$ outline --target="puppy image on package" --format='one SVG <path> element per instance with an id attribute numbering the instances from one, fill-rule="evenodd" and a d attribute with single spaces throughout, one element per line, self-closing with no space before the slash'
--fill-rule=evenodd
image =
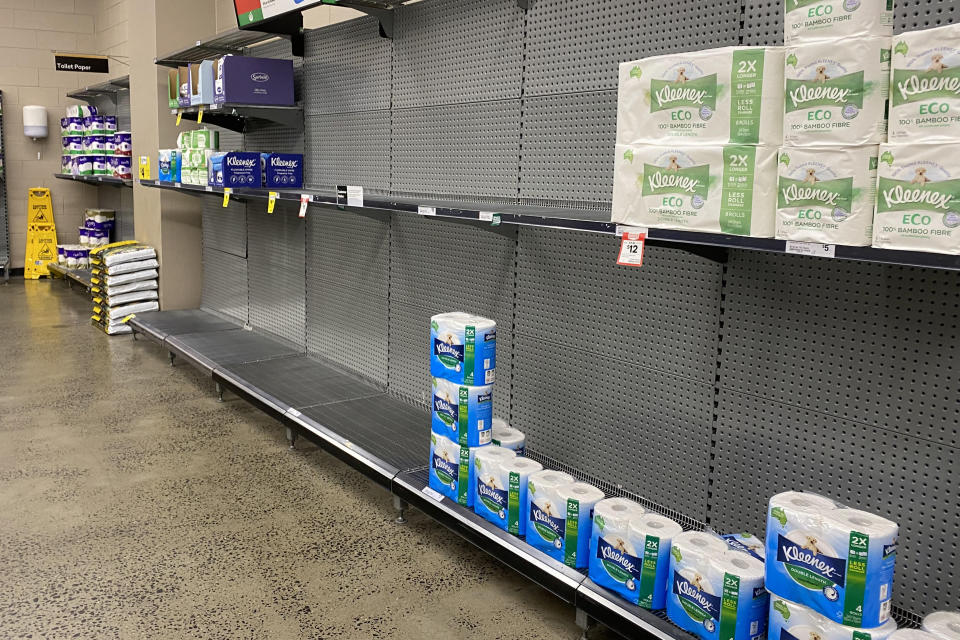
<path id="1" fill-rule="evenodd" d="M 907 143 L 951 143 L 960 141 L 960 25 L 949 25 L 928 30 L 902 33 L 893 42 L 889 135 L 890 142 Z"/>

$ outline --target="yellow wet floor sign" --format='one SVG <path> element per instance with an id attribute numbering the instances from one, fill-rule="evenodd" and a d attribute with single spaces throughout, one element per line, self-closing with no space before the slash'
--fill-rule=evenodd
<path id="1" fill-rule="evenodd" d="M 46 188 L 30 188 L 28 194 L 28 223 L 24 275 L 25 279 L 35 279 L 49 275 L 47 263 L 57 261 L 57 239 L 50 190 Z"/>

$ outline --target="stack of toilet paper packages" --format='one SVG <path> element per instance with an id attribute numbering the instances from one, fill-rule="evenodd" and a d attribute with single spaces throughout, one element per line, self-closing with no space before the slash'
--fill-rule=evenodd
<path id="1" fill-rule="evenodd" d="M 165 150 L 172 155 L 177 154 L 176 163 L 179 173 L 179 180 L 170 180 L 170 181 L 196 185 L 207 185 L 209 180 L 208 167 L 208 159 L 219 150 L 219 134 L 216 130 L 201 129 L 181 132 L 178 136 L 176 150 Z M 161 159 L 165 152 L 161 150 Z M 174 177 L 171 173 L 170 178 Z"/>
<path id="2" fill-rule="evenodd" d="M 776 237 L 783 240 L 868 247 L 872 243 L 873 215 L 876 199 L 878 145 L 886 139 L 892 22 L 892 3 L 877 1 L 851 3 L 844 0 L 818 0 L 798 2 L 785 1 L 785 26 L 784 145 L 779 151 L 776 217 Z"/>
<path id="3" fill-rule="evenodd" d="M 58 257 L 58 263 L 70 269 L 90 269 L 90 258 L 89 260 L 90 249 L 89 245 L 73 244 L 57 245 Z"/>
<path id="4" fill-rule="evenodd" d="M 770 499 L 767 520 L 766 551 L 766 586 L 790 615 L 774 608 L 772 618 L 779 614 L 792 629 L 793 619 L 802 620 L 804 625 L 824 625 L 828 635 L 847 634 L 855 638 L 864 633 L 874 638 L 887 636 L 897 627 L 891 620 L 892 590 L 898 538 L 898 525 L 890 520 L 859 510 L 845 507 L 817 494 L 790 491 L 776 495 Z"/>
<path id="5" fill-rule="evenodd" d="M 99 114 L 95 106 L 87 105 L 72 105 L 67 107 L 67 116 L 61 119 L 62 173 L 71 175 L 108 176 L 124 178 L 131 178 L 131 162 L 132 150 L 130 132 L 117 132 L 117 117 Z"/>
<path id="6" fill-rule="evenodd" d="M 725 539 L 712 533 L 691 531 L 674 536 L 669 553 L 669 564 L 666 591 L 666 613 L 674 624 L 706 640 L 755 640 L 765 635 L 768 620 L 769 596 L 764 583 L 764 563 L 752 554 L 735 548 Z"/>
<path id="7" fill-rule="evenodd" d="M 92 281 L 94 298 L 93 322 L 109 334 L 131 333 L 132 329 L 125 323 L 136 313 L 158 310 L 158 264 L 155 251 L 152 247 L 131 242 L 125 242 L 99 248 L 93 251 L 94 264 Z"/>
<path id="8" fill-rule="evenodd" d="M 527 518 L 525 538 L 527 543 L 568 566 L 576 568 L 586 568 L 589 564 L 590 541 L 593 527 L 593 516 L 595 505 L 605 497 L 602 491 L 586 483 L 578 482 L 568 474 L 559 471 L 543 470 L 531 474 L 528 482 L 527 493 Z"/>
<path id="9" fill-rule="evenodd" d="M 960 25 L 948 25 L 926 30 L 903 33 L 893 38 L 889 122 L 889 143 L 880 146 L 877 206 L 874 220 L 873 241 L 874 247 L 960 255 L 960 160 L 956 150 L 960 137 Z"/>
<path id="10" fill-rule="evenodd" d="M 78 230 L 80 244 L 93 248 L 111 243 L 111 238 L 115 224 L 115 211 L 107 209 L 86 209 L 84 219 L 84 223 Z"/>
<path id="11" fill-rule="evenodd" d="M 761 237 L 773 237 L 776 194 L 776 150 L 782 141 L 783 123 L 782 117 L 784 53 L 781 47 L 730 47 L 658 56 L 619 65 L 618 118 L 612 220 L 626 225 Z"/>

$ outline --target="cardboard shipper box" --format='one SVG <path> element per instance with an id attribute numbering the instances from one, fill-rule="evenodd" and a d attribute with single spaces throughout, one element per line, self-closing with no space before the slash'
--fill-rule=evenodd
<path id="1" fill-rule="evenodd" d="M 293 61 L 286 60 L 227 55 L 216 60 L 214 87 L 214 103 L 253 104 L 283 106 L 293 106 L 294 100 Z"/>

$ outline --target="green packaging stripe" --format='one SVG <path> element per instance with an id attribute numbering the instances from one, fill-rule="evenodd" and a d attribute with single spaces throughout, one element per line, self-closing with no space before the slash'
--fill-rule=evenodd
<path id="1" fill-rule="evenodd" d="M 470 385 L 474 384 L 474 373 L 476 329 L 475 326 L 465 326 L 464 368 L 464 383 Z"/>
<path id="2" fill-rule="evenodd" d="M 839 207 L 849 211 L 853 200 L 853 177 L 830 180 L 817 181 L 812 183 L 780 176 L 778 184 L 778 208 L 809 206 Z"/>
<path id="3" fill-rule="evenodd" d="M 709 191 L 710 165 L 700 165 L 683 168 L 660 167 L 656 165 L 644 163 L 642 194 L 644 196 L 667 194 L 678 194 L 686 196 L 699 196 L 706 199 Z"/>
<path id="4" fill-rule="evenodd" d="M 568 499 L 567 503 L 565 527 L 564 538 L 564 563 L 568 566 L 576 568 L 578 539 L 579 511 L 579 501 L 575 499 Z"/>
<path id="5" fill-rule="evenodd" d="M 706 106 L 712 111 L 716 110 L 717 87 L 717 74 L 713 74 L 694 79 L 673 80 L 651 79 L 651 113 L 663 110 L 684 107 L 702 108 Z"/>
<path id="6" fill-rule="evenodd" d="M 460 463 L 458 469 L 458 496 L 457 500 L 460 505 L 467 506 L 467 501 L 469 488 L 469 469 L 470 465 L 469 454 L 469 448 L 465 446 L 460 446 Z"/>
<path id="7" fill-rule="evenodd" d="M 751 231 L 754 181 L 755 182 L 756 148 L 751 146 L 726 146 L 723 152 L 723 173 L 720 216 L 719 223 L 722 231 L 728 234 L 749 235 Z"/>
<path id="8" fill-rule="evenodd" d="M 864 71 L 859 71 L 823 81 L 787 79 L 786 84 L 786 113 L 804 109 L 823 106 L 841 107 L 852 104 L 862 110 L 864 94 Z"/>
<path id="9" fill-rule="evenodd" d="M 730 116 L 730 142 L 745 144 L 759 144 L 765 52 L 763 48 L 735 51 L 733 55 L 733 66 L 731 71 L 732 89 Z"/>
<path id="10" fill-rule="evenodd" d="M 849 539 L 849 551 L 846 572 L 844 607 L 842 624 L 849 626 L 860 627 L 863 621 L 862 607 L 864 602 L 869 548 L 869 536 L 852 530 Z"/>
<path id="11" fill-rule="evenodd" d="M 520 497 L 519 499 L 520 487 L 519 474 L 515 472 L 510 472 L 508 483 L 508 532 L 518 536 L 519 534 Z"/>
<path id="12" fill-rule="evenodd" d="M 659 537 L 647 535 L 644 542 L 643 559 L 641 567 L 641 577 L 638 592 L 639 599 L 638 606 L 651 609 L 653 605 L 653 600 L 656 577 L 656 571 L 659 555 L 660 541 Z"/>
<path id="13" fill-rule="evenodd" d="M 723 584 L 719 625 L 719 633 L 718 637 L 721 639 L 732 639 L 735 635 L 737 620 L 737 613 L 740 585 L 740 577 L 729 573 L 724 574 Z"/>
<path id="14" fill-rule="evenodd" d="M 944 214 L 949 212 L 960 213 L 960 179 L 931 182 L 920 184 L 907 181 L 880 177 L 878 182 L 877 207 L 877 212 L 906 211 L 928 211 Z"/>
<path id="15" fill-rule="evenodd" d="M 469 399 L 469 390 L 465 387 L 461 386 L 459 389 L 458 408 L 458 444 L 465 447 L 468 443 L 468 421 Z"/>

